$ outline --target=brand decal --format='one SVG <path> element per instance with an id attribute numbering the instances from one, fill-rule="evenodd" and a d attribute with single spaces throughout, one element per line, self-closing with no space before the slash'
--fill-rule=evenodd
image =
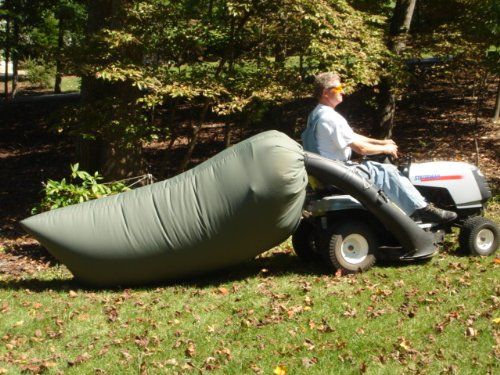
<path id="1" fill-rule="evenodd" d="M 458 180 L 463 178 L 463 176 L 461 175 L 442 175 L 437 174 L 433 175 L 429 175 L 415 176 L 415 180 L 423 182 L 433 181 L 446 180 Z"/>

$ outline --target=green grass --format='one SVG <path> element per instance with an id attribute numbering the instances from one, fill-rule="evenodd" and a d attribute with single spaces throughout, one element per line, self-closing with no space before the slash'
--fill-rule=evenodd
<path id="1" fill-rule="evenodd" d="M 81 80 L 79 77 L 73 76 L 65 76 L 62 78 L 61 87 L 61 91 L 64 92 L 68 92 L 79 91 L 80 89 Z"/>
<path id="2" fill-rule="evenodd" d="M 301 262 L 292 252 L 289 241 L 253 260 L 236 268 L 189 282 L 140 288 L 109 290 L 89 290 L 75 283 L 62 265 L 16 279 L 5 276 L 0 281 L 0 373 L 38 372 L 78 374 L 83 373 L 170 373 L 209 372 L 223 374 L 271 373 L 280 365 L 285 366 L 288 374 L 352 374 L 439 373 L 482 374 L 499 372 L 500 326 L 494 319 L 500 318 L 500 286 L 498 282 L 498 265 L 493 259 L 455 256 L 449 242 L 446 250 L 428 263 L 375 267 L 364 274 L 338 278 L 319 266 Z M 498 222 L 498 206 L 488 215 Z"/>

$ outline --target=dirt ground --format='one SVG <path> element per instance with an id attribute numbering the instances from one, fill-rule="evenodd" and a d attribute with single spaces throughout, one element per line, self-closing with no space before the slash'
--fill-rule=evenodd
<path id="1" fill-rule="evenodd" d="M 68 175 L 70 161 L 74 161 L 73 142 L 69 137 L 49 131 L 57 122 L 57 111 L 63 101 L 43 102 L 0 103 L 0 274 L 19 275 L 49 266 L 53 260 L 34 240 L 24 234 L 18 223 L 22 219 L 30 215 L 30 210 L 39 201 L 43 181 L 49 179 L 60 179 Z M 417 161 L 440 160 L 459 160 L 479 164 L 494 191 L 498 192 L 500 185 L 500 125 L 492 123 L 496 85 L 492 84 L 486 100 L 476 112 L 476 101 L 444 82 L 423 83 L 408 97 L 400 101 L 397 108 L 394 138 L 402 152 Z M 283 131 L 298 140 L 308 113 L 314 105 L 313 100 L 301 100 L 273 111 L 259 128 L 236 129 L 233 137 L 236 142 L 254 133 L 273 128 Z M 158 142 L 145 145 L 145 154 L 150 171 L 158 180 L 171 177 L 186 148 L 187 139 L 180 137 L 170 151 L 166 149 L 167 142 Z M 201 142 L 197 146 L 192 162 L 193 166 L 223 149 L 224 125 L 215 119 L 204 126 Z M 337 108 L 358 132 L 369 135 L 374 113 L 358 96 L 354 95 Z"/>

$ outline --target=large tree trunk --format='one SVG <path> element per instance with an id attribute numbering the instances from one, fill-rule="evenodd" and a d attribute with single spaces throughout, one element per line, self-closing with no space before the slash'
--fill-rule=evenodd
<path id="1" fill-rule="evenodd" d="M 82 161 L 82 169 L 99 170 L 107 180 L 114 180 L 141 175 L 146 171 L 142 153 L 142 144 L 140 140 L 127 141 L 119 134 L 104 130 L 97 135 L 96 141 L 88 141 L 78 140 L 77 158 Z M 82 77 L 81 93 L 83 105 L 90 108 L 102 100 L 115 97 L 117 111 L 134 102 L 138 94 L 137 90 L 129 86 L 126 82 L 115 84 L 98 78 L 92 75 Z M 88 3 L 88 20 L 86 33 L 89 39 L 103 28 L 120 26 L 121 21 L 118 16 L 121 10 L 123 0 L 93 0 Z M 120 121 L 119 113 L 116 118 Z M 95 109 L 100 107 L 95 105 Z"/>
<path id="2" fill-rule="evenodd" d="M 416 3 L 416 0 L 397 0 L 390 26 L 389 35 L 389 47 L 396 55 L 400 55 L 404 51 L 409 30 Z M 396 106 L 396 96 L 394 90 L 394 84 L 392 78 L 388 76 L 383 76 L 379 88 L 379 115 L 375 130 L 378 137 L 383 138 L 391 138 L 394 124 L 394 117 Z"/>
<path id="3" fill-rule="evenodd" d="M 382 138 L 386 138 L 388 139 L 392 137 L 393 128 L 394 124 L 394 118 L 396 106 L 396 100 L 395 95 L 392 89 L 392 84 L 389 77 L 382 77 L 381 81 L 379 84 L 378 106 L 379 110 L 379 121 L 378 126 L 377 137 Z"/>
<path id="4" fill-rule="evenodd" d="M 142 149 L 142 142 L 138 141 L 127 143 L 120 139 L 114 142 L 112 140 L 108 139 L 103 150 L 104 162 L 102 170 L 102 174 L 110 180 L 118 180 L 130 177 L 133 177 L 145 174 L 145 166 Z"/>

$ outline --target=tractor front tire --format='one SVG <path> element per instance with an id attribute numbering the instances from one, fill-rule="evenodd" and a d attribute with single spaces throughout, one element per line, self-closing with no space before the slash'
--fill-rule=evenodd
<path id="1" fill-rule="evenodd" d="M 459 240 L 460 249 L 464 253 L 477 256 L 488 256 L 495 253 L 498 247 L 498 226 L 492 221 L 480 216 L 476 216 L 467 219 L 463 224 L 460 231 Z"/>

